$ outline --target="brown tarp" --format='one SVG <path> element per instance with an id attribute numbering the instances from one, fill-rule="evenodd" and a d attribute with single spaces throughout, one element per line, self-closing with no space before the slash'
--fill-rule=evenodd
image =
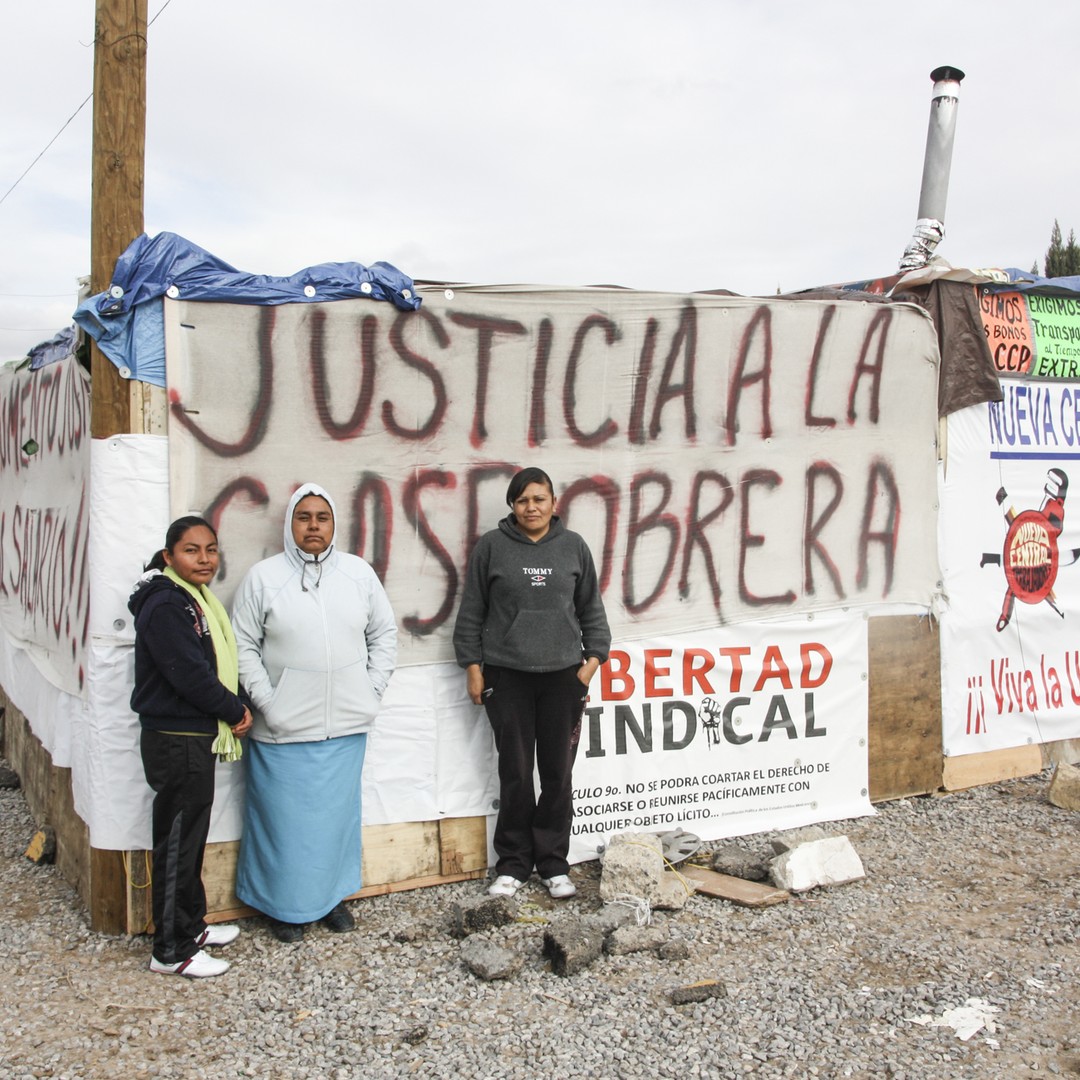
<path id="1" fill-rule="evenodd" d="M 1003 396 L 979 312 L 975 287 L 969 282 L 938 280 L 916 290 L 892 298 L 896 300 L 910 300 L 920 304 L 931 316 L 938 336 L 941 364 L 938 386 L 938 414 L 943 416 L 982 402 L 1000 401 Z"/>

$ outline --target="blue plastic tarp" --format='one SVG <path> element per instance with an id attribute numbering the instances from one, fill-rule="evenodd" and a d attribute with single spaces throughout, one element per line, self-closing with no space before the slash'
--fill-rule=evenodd
<path id="1" fill-rule="evenodd" d="M 164 387 L 166 383 L 163 301 L 160 297 L 140 304 L 129 311 L 110 318 L 100 318 L 87 305 L 95 298 L 91 297 L 78 308 L 74 315 L 76 323 L 95 339 L 103 354 L 118 367 L 123 377 L 140 380 Z"/>
<path id="2" fill-rule="evenodd" d="M 246 273 L 238 270 L 177 234 L 162 232 L 151 238 L 144 233 L 131 243 L 117 261 L 109 291 L 86 298 L 75 311 L 73 320 L 89 334 L 124 376 L 165 386 L 163 295 L 179 299 L 262 305 L 318 302 L 354 298 L 388 301 L 401 311 L 416 311 L 421 304 L 412 279 L 387 262 L 377 262 L 369 266 L 353 262 L 316 264 L 286 277 Z"/>
<path id="3" fill-rule="evenodd" d="M 64 359 L 76 352 L 77 342 L 77 330 L 73 325 L 60 331 L 52 338 L 33 347 L 27 354 L 30 361 L 29 368 L 35 371 Z"/>
<path id="4" fill-rule="evenodd" d="M 1008 277 L 1011 284 L 1007 286 L 997 285 L 995 290 L 1009 289 L 1024 291 L 1038 289 L 1044 291 L 1058 291 L 1064 293 L 1075 293 L 1080 292 L 1080 276 L 1074 276 L 1050 278 L 1043 277 L 1011 267 L 1004 270 Z"/>

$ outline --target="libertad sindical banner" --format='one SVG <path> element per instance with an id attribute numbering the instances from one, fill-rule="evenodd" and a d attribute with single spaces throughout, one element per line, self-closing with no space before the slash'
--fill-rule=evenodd
<path id="1" fill-rule="evenodd" d="M 873 813 L 868 797 L 867 730 L 867 632 L 864 618 L 812 618 L 711 631 L 616 646 L 592 687 L 585 712 L 575 769 L 571 861 L 595 857 L 611 834 L 628 831 L 665 832 L 681 828 L 709 840 Z"/>
<path id="2" fill-rule="evenodd" d="M 946 753 L 956 755 L 1080 737 L 1080 528 L 1069 493 L 1080 471 L 1080 386 L 1061 382 L 1002 380 L 1003 400 L 961 410 L 948 418 L 948 458 L 942 497 L 942 556 L 949 607 L 941 622 L 943 737 Z"/>
<path id="3" fill-rule="evenodd" d="M 477 537 L 507 512 L 503 497 L 508 478 L 523 465 L 540 465 L 553 476 L 563 521 L 586 537 L 594 553 L 615 639 L 629 641 L 814 610 L 910 603 L 929 606 L 937 590 L 935 467 L 937 346 L 930 320 L 911 306 L 643 293 L 609 289 L 427 288 L 416 314 L 362 300 L 266 307 L 166 302 L 171 497 L 174 512 L 201 510 L 219 525 L 226 558 L 216 587 L 227 600 L 248 565 L 281 549 L 283 512 L 291 492 L 305 479 L 323 483 L 338 501 L 338 543 L 368 559 L 384 581 L 402 629 L 402 664 L 451 660 L 450 638 L 468 556 Z"/>

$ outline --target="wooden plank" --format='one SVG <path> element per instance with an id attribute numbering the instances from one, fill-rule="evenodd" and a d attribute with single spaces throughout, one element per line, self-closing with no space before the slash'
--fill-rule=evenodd
<path id="1" fill-rule="evenodd" d="M 404 881 L 367 886 L 345 898 L 349 900 L 361 899 L 470 880 L 475 880 L 486 877 L 486 868 L 482 870 L 448 876 L 441 875 Z M 206 920 L 209 924 L 256 916 L 260 913 L 249 907 L 237 904 L 238 906 L 218 911 L 208 912 Z"/>
<path id="2" fill-rule="evenodd" d="M 0 688 L 0 702 L 4 710 L 4 755 L 20 778 L 21 787 L 29 812 L 37 825 L 45 821 L 48 813 L 50 792 L 53 785 L 53 769 L 51 757 L 34 735 L 25 716 L 13 705 L 5 693 Z"/>
<path id="3" fill-rule="evenodd" d="M 365 827 L 363 831 L 363 881 L 367 887 L 411 879 L 437 877 L 440 871 L 439 821 L 403 823 Z"/>
<path id="4" fill-rule="evenodd" d="M 467 874 L 473 871 L 486 871 L 488 862 L 487 821 L 485 817 L 443 819 L 439 822 L 440 870 L 443 875 L 454 875 Z"/>
<path id="5" fill-rule="evenodd" d="M 0 708 L 3 713 L 3 754 L 21 778 L 23 793 L 36 824 L 52 824 L 57 836 L 57 869 L 74 885 L 90 914 L 92 928 L 99 932 L 141 934 L 152 929 L 151 902 L 145 850 L 124 852 L 90 848 L 87 826 L 74 810 L 70 770 L 57 768 L 23 716 L 0 688 Z M 360 898 L 484 877 L 487 867 L 486 818 L 480 817 L 368 827 L 364 829 L 364 887 L 355 895 Z M 240 841 L 207 844 L 203 872 L 209 923 L 255 914 L 235 897 L 235 875 Z"/>
<path id="6" fill-rule="evenodd" d="M 1037 774 L 1042 771 L 1043 766 L 1041 746 L 1035 744 L 1018 747 L 967 755 L 950 756 L 944 760 L 942 784 L 946 790 L 953 791 L 992 783 L 1002 780 Z"/>
<path id="7" fill-rule="evenodd" d="M 126 933 L 135 935 L 152 932 L 153 925 L 152 910 L 152 872 L 150 852 L 145 850 L 131 850 L 121 853 L 125 872 L 126 900 Z"/>
<path id="8" fill-rule="evenodd" d="M 420 880 L 427 884 L 448 879 L 440 873 L 439 822 L 415 822 L 410 823 L 364 827 L 363 832 L 363 880 L 366 886 L 358 895 L 374 895 L 389 891 L 403 882 Z M 207 911 L 214 914 L 244 909 L 235 894 L 235 880 L 239 849 L 239 840 L 206 845 L 203 869 L 203 881 L 207 896 Z M 474 866 L 470 866 L 458 871 L 458 875 L 470 876 Z"/>
<path id="9" fill-rule="evenodd" d="M 252 915 L 257 913 L 241 904 L 234 894 L 239 841 L 212 843 L 205 848 L 202 877 L 207 899 L 207 922 L 211 923 L 224 921 L 239 914 Z M 152 933 L 153 929 L 151 890 L 149 886 L 151 879 L 148 851 L 131 851 L 123 853 L 128 894 L 128 934 Z"/>
<path id="10" fill-rule="evenodd" d="M 168 432 L 167 418 L 168 402 L 165 388 L 137 380 L 130 382 L 131 404 L 131 422 L 132 430 L 139 433 L 167 436 Z"/>
<path id="11" fill-rule="evenodd" d="M 0 688 L 0 706 L 3 710 L 3 753 L 20 778 L 22 792 L 31 815 L 37 825 L 51 825 L 56 835 L 56 867 L 77 892 L 91 915 L 92 929 L 110 933 L 121 933 L 125 931 L 123 879 L 112 873 L 104 874 L 109 862 L 108 855 L 101 858 L 98 876 L 102 888 L 114 887 L 119 890 L 115 896 L 104 896 L 95 904 L 95 859 L 90 846 L 87 826 L 75 811 L 70 769 L 54 767 L 51 756 L 33 732 L 27 719 Z"/>
<path id="12" fill-rule="evenodd" d="M 91 897 L 89 907 L 92 930 L 112 934 L 126 933 L 128 929 L 127 881 L 122 851 L 90 848 Z"/>
<path id="13" fill-rule="evenodd" d="M 231 841 L 208 844 L 205 849 L 203 865 L 203 883 L 206 894 L 208 912 L 234 909 L 242 906 L 235 894 L 236 870 L 240 841 Z"/>
<path id="14" fill-rule="evenodd" d="M 937 626 L 930 618 L 912 615 L 869 618 L 869 671 L 868 676 L 869 722 L 868 736 L 869 794 L 871 801 L 882 801 L 936 791 L 941 783 L 942 759 L 940 669 L 940 644 Z"/>
<path id="15" fill-rule="evenodd" d="M 56 866 L 67 880 L 73 884 L 93 917 L 92 897 L 96 887 L 88 827 L 75 810 L 71 770 L 53 766 L 48 752 L 26 725 L 27 744 L 48 764 L 48 775 L 44 823 L 51 825 L 55 830 L 57 842 Z M 111 933 L 123 933 L 124 921 L 98 924 L 92 920 L 93 929 Z M 109 909 L 119 911 L 124 907 L 122 890 L 114 900 L 118 907 Z M 118 881 L 111 879 L 114 885 L 120 885 Z"/>
<path id="16" fill-rule="evenodd" d="M 487 869 L 486 823 L 484 818 L 450 819 L 440 822 L 418 822 L 364 827 L 363 832 L 363 887 L 354 897 L 372 896 L 482 877 Z M 203 881 L 207 896 L 208 921 L 215 922 L 231 917 L 254 914 L 253 910 L 244 906 L 235 896 L 235 878 L 240 841 L 207 844 L 203 869 Z"/>
<path id="17" fill-rule="evenodd" d="M 738 905 L 748 907 L 764 907 L 784 902 L 790 899 L 790 892 L 772 886 L 716 872 L 703 867 L 690 864 L 679 868 L 678 872 L 695 884 L 697 891 L 703 894 L 727 900 Z"/>
<path id="18" fill-rule="evenodd" d="M 361 898 L 407 891 L 415 889 L 469 880 L 484 878 L 487 872 L 487 867 L 483 869 L 454 875 L 437 875 L 381 884 L 366 886 L 353 896 L 356 898 Z"/>

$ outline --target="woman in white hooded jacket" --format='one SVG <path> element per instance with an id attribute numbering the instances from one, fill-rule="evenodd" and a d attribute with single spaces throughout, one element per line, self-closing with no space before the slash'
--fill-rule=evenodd
<path id="1" fill-rule="evenodd" d="M 255 707 L 248 754 L 247 795 L 236 885 L 237 898 L 269 916 L 274 935 L 284 941 L 299 941 L 307 923 L 321 919 L 333 931 L 349 930 L 355 924 L 342 899 L 361 888 L 360 784 L 366 741 L 396 662 L 396 624 L 387 596 L 373 570 L 362 558 L 335 549 L 336 513 L 330 494 L 314 483 L 299 486 L 289 503 L 284 526 L 284 551 L 253 566 L 241 583 L 235 599 L 232 619 L 237 641 L 240 678 Z"/>

